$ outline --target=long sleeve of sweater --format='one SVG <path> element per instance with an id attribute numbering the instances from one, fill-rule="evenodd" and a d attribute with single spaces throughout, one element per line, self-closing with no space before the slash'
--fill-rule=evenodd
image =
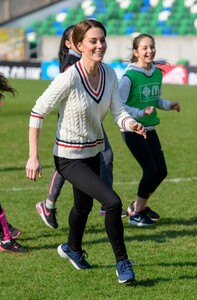
<path id="1" fill-rule="evenodd" d="M 43 121 L 44 117 L 52 111 L 62 100 L 67 98 L 69 94 L 70 88 L 70 81 L 68 76 L 67 76 L 63 73 L 59 74 L 58 74 L 48 87 L 41 96 L 37 99 L 36 103 L 31 112 L 29 126 L 32 127 L 38 128 L 42 128 Z"/>

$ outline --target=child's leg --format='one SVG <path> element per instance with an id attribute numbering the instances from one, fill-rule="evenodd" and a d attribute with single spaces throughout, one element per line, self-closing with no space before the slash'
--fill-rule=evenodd
<path id="1" fill-rule="evenodd" d="M 4 241 L 9 241 L 11 238 L 10 229 L 9 231 L 8 224 L 6 218 L 5 213 L 1 206 L 0 207 L 0 222 L 3 230 L 4 236 Z"/>
<path id="2" fill-rule="evenodd" d="M 60 194 L 62 188 L 65 182 L 65 180 L 56 169 L 55 169 L 52 175 L 48 190 L 48 195 L 47 199 L 46 204 L 49 205 L 48 209 L 55 207 L 55 204 Z"/>

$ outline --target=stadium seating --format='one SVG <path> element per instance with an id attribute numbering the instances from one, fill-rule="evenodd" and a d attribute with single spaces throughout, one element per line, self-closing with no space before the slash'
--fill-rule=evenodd
<path id="1" fill-rule="evenodd" d="M 132 0 L 83 0 L 77 7 L 68 9 L 66 7 L 58 13 L 50 16 L 42 22 L 32 22 L 25 29 L 27 36 L 33 32 L 37 35 L 61 35 L 64 29 L 68 26 L 87 18 L 95 18 L 101 21 L 105 26 L 109 35 L 128 35 L 137 32 L 145 32 L 154 35 L 192 35 L 197 34 L 197 4 L 195 0 L 140 0 L 136 1 Z"/>

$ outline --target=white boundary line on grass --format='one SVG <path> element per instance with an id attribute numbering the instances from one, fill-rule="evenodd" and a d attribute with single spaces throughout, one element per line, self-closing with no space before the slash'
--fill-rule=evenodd
<path id="1" fill-rule="evenodd" d="M 165 179 L 164 182 L 175 183 L 188 182 L 197 180 L 197 177 L 191 177 L 187 178 L 179 178 Z M 140 182 L 138 181 L 132 181 L 130 182 L 114 182 L 115 185 L 122 185 L 137 184 Z"/>
<path id="2" fill-rule="evenodd" d="M 14 187 L 14 186 L 8 189 L 6 189 L 0 188 L 0 192 L 16 192 L 32 190 L 36 190 L 40 189 L 40 187 L 36 187 L 35 185 L 31 187 L 22 188 L 18 187 Z M 165 182 L 174 183 L 189 182 L 197 180 L 197 177 L 190 177 L 188 178 L 177 178 L 167 179 L 163 181 Z M 120 182 L 115 181 L 114 184 L 115 185 L 134 185 L 139 183 L 138 181 L 134 181 Z"/>

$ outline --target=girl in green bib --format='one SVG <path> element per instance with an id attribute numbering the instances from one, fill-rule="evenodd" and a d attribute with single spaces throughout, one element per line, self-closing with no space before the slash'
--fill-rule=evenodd
<path id="1" fill-rule="evenodd" d="M 154 211 L 147 205 L 147 201 L 167 175 L 167 169 L 164 154 L 156 131 L 156 127 L 160 122 L 156 109 L 180 111 L 179 103 L 160 98 L 162 79 L 162 72 L 160 68 L 156 67 L 156 62 L 153 61 L 156 53 L 155 44 L 153 37 L 147 34 L 139 34 L 134 40 L 131 61 L 127 68 L 125 73 L 120 82 L 119 88 L 122 100 L 126 109 L 135 120 L 143 124 L 147 132 L 147 140 L 133 132 L 121 131 L 124 141 L 142 169 L 142 176 L 138 188 L 136 199 L 128 208 L 128 212 L 130 216 L 128 223 L 137 226 L 147 226 L 154 225 L 156 221 L 160 218 L 159 214 Z"/>

